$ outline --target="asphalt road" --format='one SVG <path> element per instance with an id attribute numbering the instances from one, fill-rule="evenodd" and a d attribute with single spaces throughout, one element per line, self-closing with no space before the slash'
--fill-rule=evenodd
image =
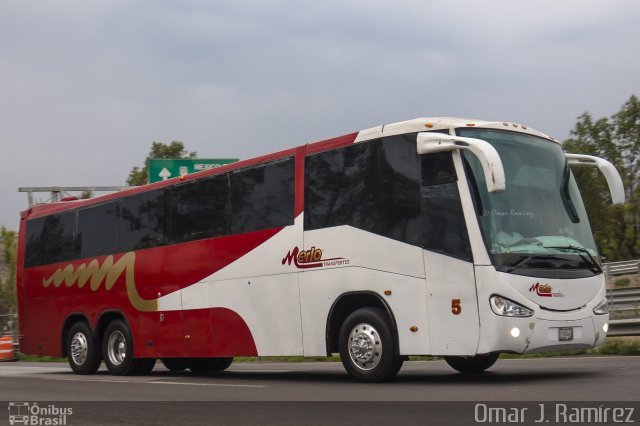
<path id="1" fill-rule="evenodd" d="M 102 369 L 94 376 L 79 376 L 72 374 L 66 363 L 0 363 L 0 400 L 8 402 L 25 401 L 38 401 L 41 408 L 50 405 L 75 407 L 75 414 L 65 424 L 174 424 L 177 418 L 182 424 L 329 424 L 352 423 L 351 415 L 370 424 L 443 424 L 426 422 L 426 418 L 454 424 L 477 424 L 477 402 L 514 408 L 528 406 L 532 413 L 538 403 L 549 404 L 549 412 L 557 402 L 584 401 L 596 407 L 604 402 L 628 402 L 637 405 L 635 421 L 640 423 L 640 357 L 579 357 L 573 358 L 518 359 L 501 360 L 487 372 L 474 376 L 463 376 L 453 371 L 442 361 L 407 362 L 394 382 L 379 384 L 354 383 L 345 373 L 340 363 L 237 363 L 224 373 L 205 375 L 169 372 L 158 363 L 151 375 L 139 377 L 113 377 Z M 0 423 L 6 419 L 0 411 Z M 211 401 L 207 405 L 196 401 Z"/>

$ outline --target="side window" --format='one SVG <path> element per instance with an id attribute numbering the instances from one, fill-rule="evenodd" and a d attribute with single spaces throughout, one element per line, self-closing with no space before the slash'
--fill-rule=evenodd
<path id="1" fill-rule="evenodd" d="M 119 232 L 120 240 L 120 251 L 126 251 L 156 247 L 166 243 L 166 232 L 168 204 L 167 190 L 163 189 L 159 189 L 123 198 L 121 208 Z"/>
<path id="2" fill-rule="evenodd" d="M 414 245 L 421 245 L 422 222 L 420 200 L 420 170 L 421 164 L 420 157 L 416 151 L 416 134 L 389 137 L 382 140 L 380 171 L 381 179 L 378 200 L 378 209 L 383 212 L 380 216 L 384 219 L 384 223 L 381 227 L 382 235 Z"/>
<path id="3" fill-rule="evenodd" d="M 71 211 L 66 213 L 56 214 L 40 218 L 30 220 L 27 225 L 27 256 L 25 260 L 25 265 L 29 267 L 61 262 L 77 258 L 79 254 L 79 247 L 76 236 L 76 211 Z"/>
<path id="4" fill-rule="evenodd" d="M 285 159 L 232 172 L 229 174 L 230 188 L 230 234 L 237 234 L 278 227 L 292 225 L 294 220 L 294 163 L 293 158 Z"/>
<path id="5" fill-rule="evenodd" d="M 472 257 L 468 235 L 457 185 L 457 178 L 451 153 L 439 153 L 422 156 L 422 181 L 421 198 L 424 224 L 423 231 L 423 245 L 425 249 L 456 257 L 465 260 L 471 260 Z"/>
<path id="6" fill-rule="evenodd" d="M 309 156 L 305 159 L 305 229 L 310 230 L 334 226 L 348 225 L 387 237 L 415 245 L 420 245 L 421 232 L 420 209 L 420 159 L 416 152 L 415 135 L 403 135 L 353 145 Z"/>
<path id="7" fill-rule="evenodd" d="M 171 243 L 177 243 L 225 235 L 228 233 L 229 211 L 229 194 L 228 175 L 217 175 L 200 180 L 193 181 L 171 188 L 171 217 L 170 221 Z"/>
<path id="8" fill-rule="evenodd" d="M 378 220 L 378 213 L 370 209 L 371 204 L 375 201 L 378 182 L 378 152 L 380 148 L 379 141 L 355 144 L 342 148 L 309 156 L 305 160 L 305 229 L 309 230 L 342 225 L 350 225 L 364 229 L 371 229 Z"/>
<path id="9" fill-rule="evenodd" d="M 44 264 L 44 253 L 46 245 L 46 237 L 44 234 L 44 222 L 45 218 L 35 218 L 27 221 L 25 257 L 24 264 L 27 268 Z"/>
<path id="10" fill-rule="evenodd" d="M 94 257 L 116 253 L 120 251 L 118 245 L 118 229 L 119 225 L 118 214 L 119 200 L 107 203 L 83 208 L 78 211 L 78 235 L 80 246 L 80 257 L 85 258 Z"/>

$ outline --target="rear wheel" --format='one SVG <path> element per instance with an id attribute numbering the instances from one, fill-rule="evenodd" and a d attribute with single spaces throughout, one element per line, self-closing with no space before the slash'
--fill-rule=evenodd
<path id="1" fill-rule="evenodd" d="M 474 374 L 482 372 L 493 366 L 499 357 L 499 353 L 470 356 L 445 356 L 445 361 L 454 369 L 464 374 Z"/>
<path id="2" fill-rule="evenodd" d="M 340 354 L 342 363 L 346 370 L 354 379 L 365 382 L 380 382 L 393 379 L 397 374 L 403 363 L 403 358 L 395 354 L 395 343 L 393 338 L 392 329 L 386 316 L 382 310 L 377 308 L 363 308 L 357 310 L 348 316 L 341 327 L 339 337 Z"/>
<path id="3" fill-rule="evenodd" d="M 188 359 L 188 365 L 190 370 L 195 373 L 201 373 L 218 372 L 226 370 L 230 366 L 233 361 L 233 357 L 226 357 L 222 358 L 192 358 Z"/>
<path id="4" fill-rule="evenodd" d="M 101 361 L 101 356 L 98 342 L 94 337 L 88 324 L 84 322 L 78 322 L 73 325 L 69 331 L 68 338 L 66 344 L 67 355 L 69 364 L 74 373 L 86 375 L 95 373 L 99 368 Z"/>
<path id="5" fill-rule="evenodd" d="M 115 375 L 142 375 L 147 374 L 152 370 L 156 359 L 144 358 L 133 359 L 133 340 L 129 328 L 123 321 L 118 319 L 111 322 L 107 327 L 104 335 L 102 348 L 104 361 L 110 374 Z"/>

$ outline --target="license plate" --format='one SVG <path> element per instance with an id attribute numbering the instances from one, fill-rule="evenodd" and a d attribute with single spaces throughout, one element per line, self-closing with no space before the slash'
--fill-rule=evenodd
<path id="1" fill-rule="evenodd" d="M 559 341 L 569 341 L 573 340 L 573 328 L 569 327 L 565 327 L 567 328 L 559 328 Z"/>

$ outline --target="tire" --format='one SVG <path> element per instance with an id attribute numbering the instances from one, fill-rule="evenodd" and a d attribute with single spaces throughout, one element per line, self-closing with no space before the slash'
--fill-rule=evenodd
<path id="1" fill-rule="evenodd" d="M 114 320 L 106 328 L 102 344 L 102 353 L 105 364 L 110 374 L 119 376 L 126 375 L 133 375 L 137 373 L 138 368 L 141 364 L 140 360 L 134 360 L 133 355 L 133 342 L 130 331 L 126 324 L 121 320 Z"/>
<path id="2" fill-rule="evenodd" d="M 183 371 L 189 367 L 187 358 L 162 358 L 162 362 L 167 369 L 173 372 L 179 372 Z"/>
<path id="3" fill-rule="evenodd" d="M 70 328 L 66 344 L 68 362 L 74 373 L 84 375 L 94 374 L 99 368 L 101 361 L 101 353 L 99 347 L 99 343 L 92 333 L 90 328 L 86 322 L 77 322 Z"/>
<path id="4" fill-rule="evenodd" d="M 395 355 L 395 344 L 391 327 L 385 314 L 380 308 L 363 308 L 355 311 L 347 317 L 340 328 L 339 339 L 340 357 L 345 369 L 352 378 L 364 382 L 381 382 L 393 379 L 399 371 L 405 358 Z"/>
<path id="5" fill-rule="evenodd" d="M 226 370 L 230 366 L 233 361 L 233 357 L 226 357 L 222 358 L 192 358 L 188 359 L 188 365 L 190 370 L 195 373 L 203 373 L 220 372 Z"/>
<path id="6" fill-rule="evenodd" d="M 466 374 L 475 374 L 483 372 L 495 364 L 499 356 L 499 353 L 471 356 L 444 356 L 445 360 L 449 366 L 461 373 Z"/>

